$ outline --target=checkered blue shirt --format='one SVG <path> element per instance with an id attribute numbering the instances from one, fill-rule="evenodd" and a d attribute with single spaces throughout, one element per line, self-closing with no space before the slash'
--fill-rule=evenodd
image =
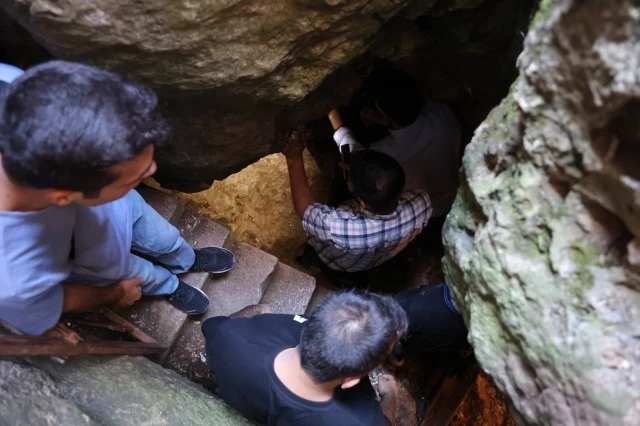
<path id="1" fill-rule="evenodd" d="M 303 227 L 310 237 L 309 242 L 316 250 L 322 261 L 330 268 L 337 271 L 354 272 L 372 269 L 396 255 L 407 246 L 409 242 L 417 236 L 427 224 L 433 210 L 429 197 L 425 191 L 406 191 L 401 194 L 396 210 L 390 214 L 378 215 L 363 209 L 356 200 L 348 201 L 337 208 L 333 208 L 317 203 L 311 204 L 304 213 L 302 223 Z"/>

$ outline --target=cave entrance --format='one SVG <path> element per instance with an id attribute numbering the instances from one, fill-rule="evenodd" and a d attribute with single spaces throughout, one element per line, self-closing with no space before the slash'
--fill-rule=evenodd
<path id="1" fill-rule="evenodd" d="M 447 9 L 451 2 L 443 2 L 411 23 L 421 39 L 409 54 L 396 55 L 393 27 L 402 27 L 402 22 L 389 23 L 391 30 L 382 37 L 377 48 L 346 66 L 366 82 L 367 76 L 389 66 L 406 72 L 416 80 L 427 101 L 441 101 L 451 106 L 461 124 L 463 150 L 470 141 L 475 130 L 490 112 L 507 94 L 517 75 L 516 61 L 537 2 L 533 0 L 489 0 L 451 11 Z M 296 258 L 304 244 L 305 236 L 291 202 L 285 160 L 280 154 L 272 154 L 223 181 L 214 183 L 211 189 L 192 195 L 176 194 L 190 208 L 230 227 L 235 238 L 261 248 L 293 266 L 301 268 Z M 429 419 L 433 420 L 432 402 L 442 397 L 442 392 L 453 389 L 442 415 L 453 424 L 514 424 L 499 393 L 486 375 L 469 370 L 467 360 L 452 364 L 447 374 L 441 367 L 453 355 L 440 353 L 423 356 L 398 375 L 402 387 L 399 417 L 400 424 L 420 424 Z M 336 165 L 340 155 L 332 141 L 332 130 L 325 116 L 304 123 L 312 138 L 308 147 L 311 154 L 306 159 L 306 170 L 318 200 L 332 204 L 345 198 L 342 176 Z M 376 279 L 374 289 L 394 292 L 426 283 L 435 283 L 444 279 L 440 261 L 443 251 L 438 234 L 431 244 L 409 250 L 395 258 Z M 346 124 L 354 129 L 365 145 L 385 135 L 363 128 L 359 122 L 360 110 L 367 105 L 362 95 L 366 90 L 366 83 L 358 87 L 343 111 Z M 334 288 L 319 274 L 318 287 Z"/>

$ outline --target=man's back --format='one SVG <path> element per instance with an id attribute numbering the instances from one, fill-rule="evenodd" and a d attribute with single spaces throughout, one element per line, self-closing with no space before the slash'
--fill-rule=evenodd
<path id="1" fill-rule="evenodd" d="M 313 246 L 324 263 L 333 270 L 351 272 L 365 271 L 378 266 L 398 253 L 408 245 L 410 241 L 418 235 L 427 224 L 432 212 L 429 195 L 424 191 L 402 192 L 395 210 L 385 215 L 375 214 L 361 207 L 357 200 L 351 200 L 336 208 L 314 203 L 305 212 L 303 219 L 303 227 L 310 235 L 309 243 Z"/>
<path id="2" fill-rule="evenodd" d="M 304 399 L 291 392 L 280 380 L 274 370 L 275 357 L 282 351 L 298 345 L 304 319 L 299 316 L 266 314 L 248 319 L 244 318 L 232 319 L 225 317 L 212 318 L 203 323 L 208 363 L 214 374 L 218 393 L 225 401 L 239 410 L 247 417 L 262 424 L 307 426 L 318 425 L 387 425 L 388 423 L 375 399 L 373 390 L 367 380 L 352 389 L 336 391 L 332 399 L 325 402 L 315 402 Z"/>
<path id="3" fill-rule="evenodd" d="M 373 144 L 372 149 L 388 154 L 401 164 L 405 172 L 406 178 L 405 190 L 411 190 L 422 189 L 427 191 L 433 204 L 433 216 L 438 217 L 446 213 L 449 209 L 455 197 L 458 184 L 458 161 L 460 149 L 460 132 L 458 120 L 447 105 L 440 103 L 430 103 L 421 112 L 417 120 L 412 124 L 400 130 L 391 130 L 391 135 Z"/>

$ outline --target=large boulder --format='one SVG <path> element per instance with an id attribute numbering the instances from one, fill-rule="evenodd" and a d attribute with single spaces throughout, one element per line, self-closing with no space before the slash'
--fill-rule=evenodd
<path id="1" fill-rule="evenodd" d="M 290 0 L 160 1 L 102 0 L 96 1 L 0 0 L 0 7 L 24 28 L 55 57 L 89 63 L 124 73 L 156 89 L 175 131 L 170 147 L 159 154 L 158 180 L 166 186 L 186 191 L 196 191 L 209 187 L 212 181 L 222 179 L 264 156 L 280 150 L 285 135 L 295 126 L 323 117 L 330 108 L 347 101 L 370 70 L 373 62 L 380 59 L 398 61 L 411 56 L 418 59 L 415 74 L 425 85 L 443 89 L 453 87 L 460 93 L 473 92 L 475 97 L 490 99 L 493 107 L 503 92 L 496 81 L 512 81 L 513 58 L 518 51 L 521 28 L 516 24 L 529 11 L 534 0 Z M 3 24 L 0 29 L 6 56 L 14 62 L 25 64 L 20 57 L 27 43 L 17 37 L 22 34 Z M 43 55 L 29 54 L 38 62 Z"/>
<path id="2" fill-rule="evenodd" d="M 492 375 L 499 388 L 508 394 L 521 421 L 529 424 L 640 425 L 640 36 L 640 3 L 628 0 L 543 0 L 519 60 L 520 76 L 508 96 L 477 130 L 465 153 L 459 195 L 445 225 L 445 271 L 457 306 L 462 310 L 470 331 L 469 339 L 483 368 Z"/>
<path id="3" fill-rule="evenodd" d="M 142 357 L 103 357 L 81 358 L 70 358 L 64 365 L 41 359 L 26 363 L 0 359 L 0 425 L 118 425 L 127 426 L 150 425 L 195 425 L 248 426 L 252 424 L 211 394 L 189 380 Z"/>
<path id="4" fill-rule="evenodd" d="M 409 5 L 412 1 L 362 0 L 280 0 L 172 1 L 152 0 L 141 2 L 126 0 L 100 0 L 96 1 L 72 0 L 63 2 L 47 0 L 5 0 L 4 5 L 16 19 L 25 24 L 35 37 L 56 56 L 73 60 L 87 61 L 129 73 L 161 90 L 198 92 L 218 88 L 277 103 L 288 103 L 302 99 L 333 71 L 367 49 L 367 39 L 375 34 L 387 20 Z"/>

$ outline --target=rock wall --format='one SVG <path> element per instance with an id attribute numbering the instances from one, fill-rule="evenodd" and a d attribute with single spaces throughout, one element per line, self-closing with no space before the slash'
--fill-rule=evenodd
<path id="1" fill-rule="evenodd" d="M 143 357 L 102 357 L 80 358 L 76 357 L 68 360 L 66 365 L 60 365 L 40 358 L 29 364 L 0 359 L 0 424 L 16 426 L 65 425 L 116 425 L 121 426 L 158 425 L 188 425 L 247 426 L 252 424 L 205 390 L 174 372 L 163 368 Z"/>
<path id="2" fill-rule="evenodd" d="M 495 105 L 503 94 L 502 84 L 512 82 L 512 63 L 520 48 L 523 12 L 525 18 L 534 0 L 290 0 L 160 1 L 102 0 L 98 1 L 0 0 L 0 8 L 30 32 L 31 36 L 55 57 L 86 62 L 125 73 L 156 88 L 175 132 L 169 148 L 157 154 L 160 168 L 156 176 L 164 186 L 191 192 L 202 190 L 270 153 L 279 151 L 286 133 L 295 126 L 323 117 L 330 108 L 347 102 L 377 60 L 403 61 L 409 58 L 422 58 L 403 64 L 426 86 L 446 93 L 447 100 L 472 96 Z M 27 60 L 21 60 L 26 44 L 10 26 L 0 24 L 0 33 L 7 58 L 24 66 L 42 60 L 44 55 L 29 53 Z M 471 119 L 473 128 L 488 112 Z"/>
<path id="3" fill-rule="evenodd" d="M 461 308 L 470 330 L 469 337 L 480 363 L 510 399 L 522 424 L 640 425 L 640 187 L 640 2 L 624 0 L 542 0 L 519 61 L 520 76 L 508 96 L 476 131 L 464 157 L 461 189 L 445 225 L 445 270 L 457 306 Z"/>

